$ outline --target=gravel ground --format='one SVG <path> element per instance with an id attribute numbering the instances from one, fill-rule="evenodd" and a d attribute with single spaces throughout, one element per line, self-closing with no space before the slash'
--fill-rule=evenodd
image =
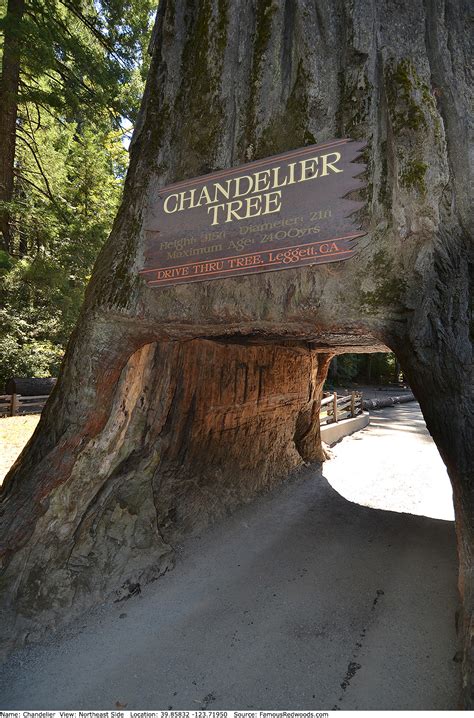
<path id="1" fill-rule="evenodd" d="M 17 652 L 0 671 L 0 709 L 9 709 L 172 709 L 456 709 L 459 692 L 459 665 L 452 660 L 456 650 L 454 613 L 457 606 L 455 541 L 449 485 L 444 467 L 427 433 L 417 404 L 410 404 L 379 411 L 371 426 L 334 447 L 335 459 L 325 465 L 324 475 L 310 467 L 282 488 L 255 500 L 218 525 L 178 547 L 177 568 L 127 602 L 99 607 L 43 644 Z"/>

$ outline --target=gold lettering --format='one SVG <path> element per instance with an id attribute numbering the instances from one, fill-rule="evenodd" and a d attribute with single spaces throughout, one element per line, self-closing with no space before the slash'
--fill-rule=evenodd
<path id="1" fill-rule="evenodd" d="M 195 206 L 201 206 L 202 203 L 205 202 L 205 204 L 211 204 L 211 199 L 208 191 L 206 186 L 205 184 L 202 188 L 198 201 Z"/>
<path id="2" fill-rule="evenodd" d="M 261 196 L 253 196 L 255 197 L 250 197 L 245 200 L 246 204 L 246 214 L 240 219 L 246 219 L 252 217 L 259 216 L 261 212 Z M 257 210 L 252 213 L 252 209 Z"/>
<path id="3" fill-rule="evenodd" d="M 224 188 L 223 184 L 218 183 L 214 183 L 214 196 L 213 203 L 218 202 L 219 199 L 218 194 L 219 192 L 226 199 L 230 199 L 230 188 L 232 180 L 228 179 L 226 183 L 228 188 Z"/>
<path id="4" fill-rule="evenodd" d="M 189 208 L 191 209 L 195 207 L 194 200 L 194 196 L 196 191 L 194 187 L 193 189 L 189 191 L 189 198 L 186 192 L 182 192 L 179 194 L 180 200 L 178 211 L 181 211 L 186 208 L 184 207 L 185 202 L 189 202 Z"/>
<path id="5" fill-rule="evenodd" d="M 295 177 L 295 169 L 296 163 L 289 163 L 288 167 L 289 171 L 289 178 L 287 183 L 288 185 L 293 184 L 296 182 Z"/>
<path id="6" fill-rule="evenodd" d="M 219 209 L 224 209 L 226 205 L 222 203 L 214 206 L 208 207 L 207 212 L 208 210 L 208 214 L 214 213 L 212 215 L 213 217 L 212 226 L 214 226 L 218 224 L 218 213 Z"/>
<path id="7" fill-rule="evenodd" d="M 338 168 L 333 165 L 341 159 L 341 154 L 337 152 L 333 152 L 322 156 L 322 165 L 323 165 L 322 169 L 321 176 L 326 176 L 328 173 L 328 167 L 334 172 L 339 173 L 344 171 Z M 330 162 L 328 160 L 329 157 L 334 157 L 337 158 Z"/>
<path id="8" fill-rule="evenodd" d="M 331 152 L 326 154 L 306 158 L 280 166 L 254 172 L 250 174 L 211 183 L 208 188 L 206 184 L 165 197 L 163 205 L 164 212 L 168 214 L 190 209 L 206 206 L 208 214 L 212 220 L 212 226 L 218 225 L 222 222 L 228 223 L 234 220 L 241 220 L 279 212 L 282 205 L 282 193 L 281 188 L 343 171 L 338 165 L 341 159 L 340 152 Z M 330 216 L 330 209 L 311 212 L 312 219 L 322 219 Z M 252 231 L 250 227 L 240 232 Z M 293 220 L 284 220 L 285 224 Z M 218 200 L 224 200 L 221 204 Z"/>
<path id="9" fill-rule="evenodd" d="M 247 175 L 243 175 L 235 179 L 235 188 L 234 197 L 239 197 L 243 196 L 252 192 L 253 186 L 253 181 L 252 177 Z M 241 191 L 240 184 L 242 180 L 248 180 L 248 187 L 246 191 Z M 228 221 L 230 220 L 225 220 Z"/>
<path id="10" fill-rule="evenodd" d="M 281 190 L 264 194 L 265 202 L 264 209 L 262 214 L 267 214 L 277 212 L 281 209 Z M 271 209 L 271 205 L 273 208 Z"/>
<path id="11" fill-rule="evenodd" d="M 178 194 L 172 194 L 167 196 L 165 200 L 163 206 L 165 213 L 173 213 L 177 211 L 178 207 Z M 168 209 L 168 201 L 173 198 L 177 199 L 176 200 L 176 204 L 174 208 L 175 209 Z"/>
<path id="12" fill-rule="evenodd" d="M 238 220 L 242 218 L 239 216 L 238 211 L 242 208 L 243 204 L 242 200 L 236 200 L 227 204 L 227 217 L 226 222 L 231 222 L 233 218 Z"/>
<path id="13" fill-rule="evenodd" d="M 281 167 L 279 166 L 272 169 L 273 175 L 272 187 L 273 189 L 277 189 L 283 187 L 287 185 L 287 177 L 285 177 L 284 182 L 280 182 L 279 179 L 279 175 Z"/>
<path id="14" fill-rule="evenodd" d="M 263 192 L 269 189 L 270 185 L 270 170 L 264 170 L 259 172 L 254 173 L 254 192 Z"/>
<path id="15" fill-rule="evenodd" d="M 301 177 L 300 181 L 304 181 L 314 179 L 318 177 L 318 173 L 319 171 L 317 167 L 318 163 L 318 157 L 314 157 L 312 158 L 308 158 L 300 161 L 301 171 Z M 311 172 L 313 174 L 307 174 Z"/>

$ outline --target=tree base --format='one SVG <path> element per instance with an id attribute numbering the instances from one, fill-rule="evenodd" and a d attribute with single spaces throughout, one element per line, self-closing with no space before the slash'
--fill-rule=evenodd
<path id="1" fill-rule="evenodd" d="M 9 635 L 5 637 L 4 649 L 39 638 L 45 630 L 103 600 L 122 600 L 169 569 L 173 562 L 173 543 L 225 515 L 260 492 L 271 489 L 304 463 L 325 460 L 319 433 L 319 401 L 330 358 L 318 355 L 304 343 L 264 344 L 195 340 L 145 345 L 129 357 L 116 386 L 108 389 L 113 395 L 107 420 L 94 437 L 76 437 L 74 456 L 63 462 L 56 460 L 55 487 L 48 493 L 46 505 L 40 498 L 36 508 L 40 514 L 29 536 L 15 535 L 23 543 L 14 550 L 2 578 L 2 607 L 8 616 Z M 18 477 L 10 484 L 2 521 L 17 525 L 16 503 L 22 497 L 15 489 L 22 485 Z M 39 431 L 50 433 L 55 414 L 46 415 Z M 107 406 L 107 396 L 97 398 Z"/>

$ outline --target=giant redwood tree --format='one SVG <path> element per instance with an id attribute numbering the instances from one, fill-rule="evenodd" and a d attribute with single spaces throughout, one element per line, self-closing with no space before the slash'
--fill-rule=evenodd
<path id="1" fill-rule="evenodd" d="M 119 598 L 165 571 L 172 560 L 174 541 L 185 532 L 212 519 L 282 478 L 304 461 L 323 459 L 317 422 L 319 396 L 330 356 L 347 351 L 394 350 L 411 385 L 452 480 L 456 515 L 462 608 L 459 625 L 464 647 L 463 698 L 469 706 L 473 627 L 472 547 L 473 541 L 471 358 L 469 327 L 468 145 L 467 4 L 464 0 L 334 0 L 161 0 L 151 46 L 152 62 L 131 155 L 123 202 L 110 237 L 97 262 L 77 328 L 72 336 L 60 377 L 33 437 L 5 481 L 1 506 L 2 603 L 8 626 L 6 645 L 38 636 L 50 626 L 104 597 Z M 159 186 L 335 137 L 350 137 L 366 141 L 367 185 L 362 221 L 367 232 L 354 257 L 345 262 L 168 287 L 149 288 L 138 272 L 143 260 L 145 212 Z"/>

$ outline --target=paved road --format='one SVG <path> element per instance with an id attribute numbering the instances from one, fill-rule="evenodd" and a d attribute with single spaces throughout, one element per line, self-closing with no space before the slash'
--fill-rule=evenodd
<path id="1" fill-rule="evenodd" d="M 407 500 L 398 501 L 399 491 L 410 494 L 415 511 L 422 514 L 422 495 L 430 487 L 450 499 L 445 471 L 426 432 L 416 403 L 376 413 L 371 427 L 335 446 L 336 459 L 325 466 L 325 473 L 338 491 L 319 475 L 309 469 L 285 487 L 246 506 L 218 526 L 184 545 L 176 569 L 126 603 L 102 607 L 47 645 L 22 651 L 5 666 L 0 675 L 0 709 L 115 709 L 117 701 L 129 709 L 259 709 L 455 709 L 459 690 L 459 666 L 455 661 L 456 558 L 453 522 L 389 511 L 390 505 L 407 510 Z M 377 509 L 356 504 L 357 486 L 361 487 L 361 502 L 377 505 Z"/>

